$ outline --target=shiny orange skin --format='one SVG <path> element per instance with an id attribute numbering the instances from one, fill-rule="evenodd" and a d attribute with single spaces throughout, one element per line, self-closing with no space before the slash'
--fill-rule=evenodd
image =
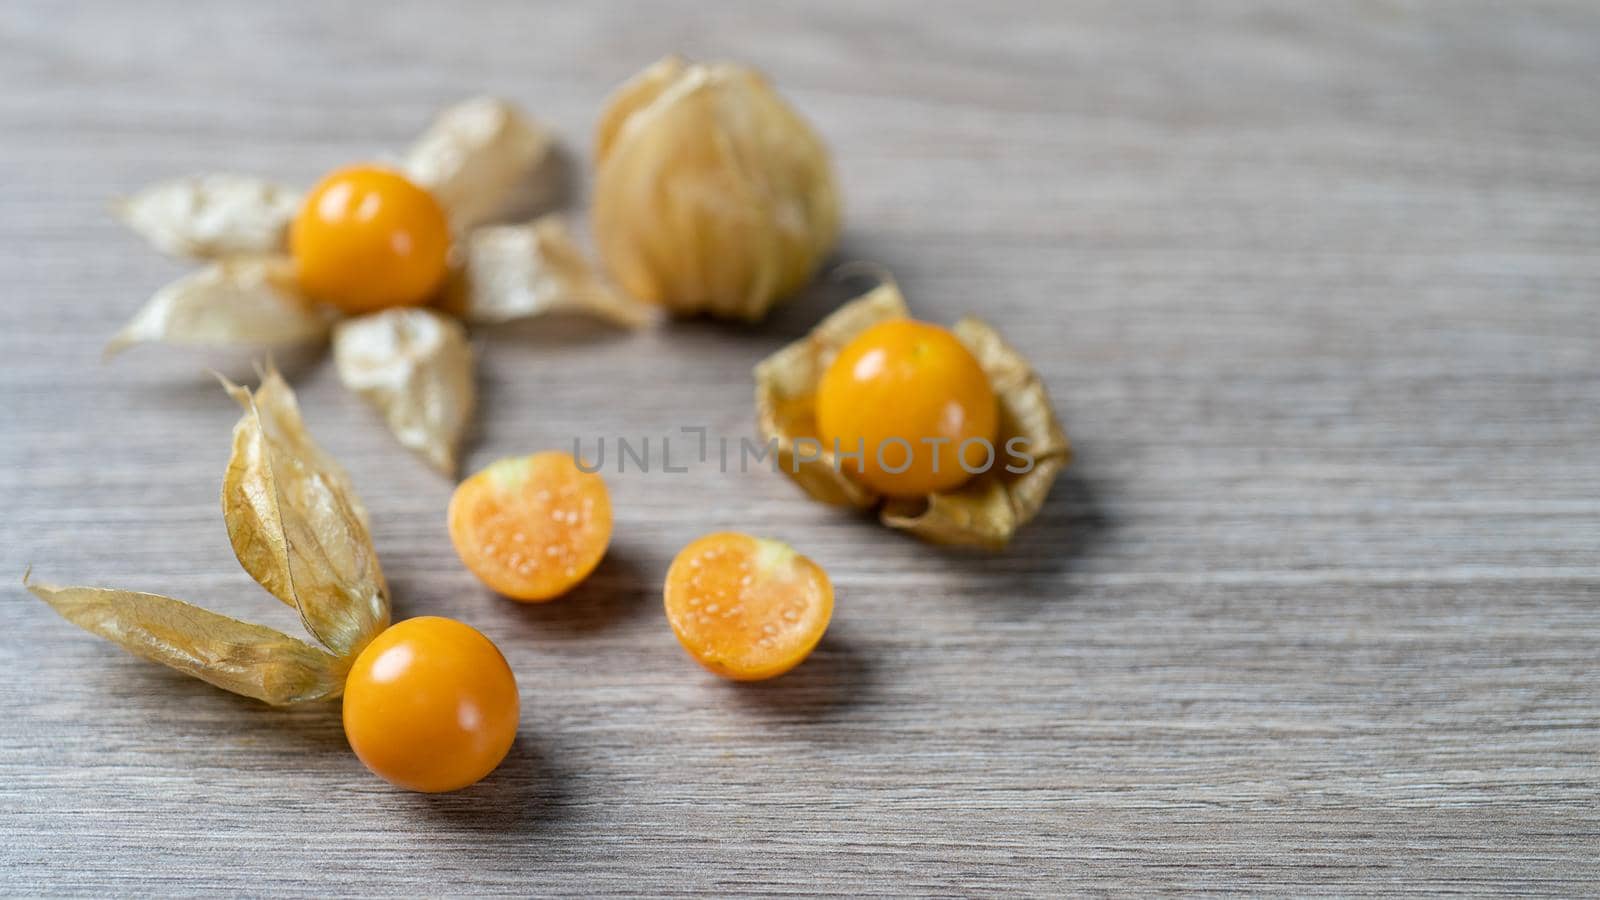
<path id="1" fill-rule="evenodd" d="M 764 680 L 783 674 L 802 662 L 820 641 L 832 616 L 834 593 L 825 570 L 784 543 L 724 531 L 703 536 L 682 549 L 669 568 L 664 587 L 664 604 L 669 623 L 684 649 L 707 670 L 726 678 L 742 681 Z"/>
<path id="2" fill-rule="evenodd" d="M 397 786 L 420 792 L 442 792 L 464 788 L 484 778 L 498 766 L 512 746 L 519 722 L 520 702 L 514 675 L 496 645 L 476 630 L 456 620 L 429 616 L 400 621 L 380 634 L 358 656 L 348 676 L 342 705 L 345 733 L 354 752 L 371 771 Z"/>
<path id="3" fill-rule="evenodd" d="M 446 214 L 433 195 L 394 170 L 364 164 L 341 169 L 329 174 L 307 194 L 290 229 L 290 246 L 300 288 L 311 297 L 352 315 L 395 306 L 420 305 L 443 285 L 451 236 Z"/>
<path id="4" fill-rule="evenodd" d="M 972 444 L 959 456 L 962 442 L 981 437 L 998 454 L 999 403 L 988 377 L 970 350 L 949 329 L 909 319 L 893 319 L 868 328 L 843 347 L 820 379 L 816 396 L 816 417 L 823 446 L 849 454 L 864 445 L 862 460 L 842 459 L 840 468 L 879 493 L 896 497 L 916 497 L 954 489 L 973 477 L 960 463 L 976 469 L 994 461 L 982 444 Z M 942 439 L 948 443 L 924 443 L 925 439 Z"/>
<path id="5" fill-rule="evenodd" d="M 571 455 L 557 450 L 499 460 L 462 482 L 454 492 L 447 513 L 449 535 L 465 566 L 493 590 L 519 601 L 534 602 L 549 600 L 568 592 L 591 573 L 603 557 L 611 537 L 613 522 L 608 491 L 599 473 L 581 471 Z"/>

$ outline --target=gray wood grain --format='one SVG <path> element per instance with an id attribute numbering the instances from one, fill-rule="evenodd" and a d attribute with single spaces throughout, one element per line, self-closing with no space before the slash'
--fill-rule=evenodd
<path id="1" fill-rule="evenodd" d="M 0 575 L 8 571 L 0 670 L 0 894 L 759 893 L 962 894 L 1259 890 L 1278 894 L 1594 893 L 1600 866 L 1600 119 L 1600 8 L 1588 3 L 812 4 L 601 3 L 6 3 L 0 13 Z M 226 168 L 304 183 L 329 166 L 399 148 L 441 104 L 485 90 L 517 99 L 560 131 L 578 161 L 606 90 L 655 56 L 669 51 L 758 62 L 816 122 L 836 151 L 849 212 L 841 255 L 889 265 L 926 318 L 981 312 L 1038 363 L 1080 454 L 1041 516 L 1009 553 L 991 558 L 939 551 L 813 504 L 772 473 L 611 476 L 618 541 L 598 573 L 570 599 L 528 608 L 488 595 L 455 561 L 442 522 L 449 487 L 398 447 L 317 355 L 285 359 L 317 437 L 355 472 L 402 615 L 437 613 L 467 619 L 500 643 L 520 677 L 525 707 L 520 743 L 494 778 L 458 796 L 415 797 L 369 777 L 345 747 L 336 706 L 274 712 L 132 659 L 64 624 L 15 586 L 22 573 L 167 592 L 288 628 L 293 621 L 233 564 L 215 500 L 234 409 L 203 368 L 248 371 L 243 355 L 142 350 L 102 366 L 101 343 L 153 288 L 180 272 L 109 221 L 107 199 L 163 177 Z M 750 366 L 838 300 L 817 290 L 759 329 L 688 323 L 633 337 L 567 321 L 481 334 L 483 411 L 469 460 L 702 423 L 735 438 L 751 433 Z M 698 533 L 727 526 L 787 538 L 831 570 L 840 596 L 833 630 L 805 666 L 765 686 L 720 684 L 684 658 L 660 615 L 658 582 L 675 550 Z"/>

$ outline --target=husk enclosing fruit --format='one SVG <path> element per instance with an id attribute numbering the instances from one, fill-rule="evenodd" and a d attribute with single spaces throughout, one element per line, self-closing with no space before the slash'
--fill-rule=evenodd
<path id="1" fill-rule="evenodd" d="M 975 318 L 963 318 L 952 330 L 977 359 L 997 394 L 1001 412 L 997 449 L 1018 438 L 1033 462 L 1026 472 L 1012 472 L 1001 461 L 952 491 L 914 499 L 883 498 L 852 477 L 817 436 L 815 409 L 817 384 L 839 350 L 858 334 L 881 321 L 909 317 L 908 307 L 896 284 L 885 276 L 878 286 L 825 318 L 810 334 L 765 359 L 755 370 L 758 427 L 764 440 L 776 443 L 778 466 L 808 494 L 821 502 L 876 511 L 881 522 L 934 543 L 1000 549 L 1037 513 L 1056 478 L 1071 460 L 1072 449 L 1055 415 L 1042 382 L 1027 361 L 986 324 Z"/>
<path id="2" fill-rule="evenodd" d="M 597 167 L 592 217 L 599 252 L 612 276 L 629 292 L 678 314 L 702 314 L 754 321 L 807 282 L 834 243 L 840 227 L 840 200 L 828 152 L 816 133 L 756 70 L 730 63 L 699 64 L 669 56 L 648 68 L 618 89 L 608 102 L 597 130 L 595 156 Z"/>

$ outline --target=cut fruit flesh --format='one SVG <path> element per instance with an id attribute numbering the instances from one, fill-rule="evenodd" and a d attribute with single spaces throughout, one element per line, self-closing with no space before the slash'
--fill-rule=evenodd
<path id="1" fill-rule="evenodd" d="M 667 617 L 677 637 L 691 656 L 714 673 L 737 680 L 758 680 L 782 674 L 801 662 L 822 638 L 831 617 L 834 591 L 823 569 L 784 543 L 736 533 L 718 533 L 699 538 L 679 553 L 668 573 L 664 594 Z"/>
<path id="2" fill-rule="evenodd" d="M 452 541 L 466 566 L 493 589 L 515 599 L 527 601 L 549 600 L 566 592 L 590 574 L 605 553 L 612 532 L 612 513 L 605 485 L 599 474 L 581 471 L 569 454 L 552 451 L 498 461 L 460 484 L 450 503 L 449 526 Z"/>

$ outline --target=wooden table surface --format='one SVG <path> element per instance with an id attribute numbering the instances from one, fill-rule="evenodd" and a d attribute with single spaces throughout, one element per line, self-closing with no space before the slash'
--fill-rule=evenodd
<path id="1" fill-rule="evenodd" d="M 1289 893 L 1594 893 L 1600 839 L 1600 8 L 1591 3 L 821 4 L 600 3 L 102 3 L 7 2 L 0 10 L 0 573 L 8 577 L 0 664 L 0 894 L 874 893 L 949 894 L 1264 890 Z M 229 169 L 305 184 L 330 166 L 400 149 L 442 104 L 485 91 L 516 100 L 556 129 L 578 162 L 607 89 L 666 51 L 759 63 L 816 124 L 834 149 L 848 209 L 840 256 L 888 265 L 924 318 L 980 312 L 1039 365 L 1079 454 L 1038 520 L 1001 556 L 944 552 L 811 502 L 772 472 L 611 475 L 617 540 L 595 577 L 562 602 L 526 607 L 490 595 L 456 562 L 443 525 L 450 485 L 403 451 L 317 354 L 282 356 L 316 436 L 354 472 L 402 616 L 437 613 L 469 620 L 503 647 L 522 684 L 520 742 L 493 778 L 456 796 L 408 795 L 368 775 L 345 746 L 337 704 L 277 711 L 146 664 L 74 629 L 20 590 L 20 576 L 157 590 L 286 628 L 294 621 L 234 564 L 215 499 L 237 410 L 204 369 L 248 373 L 242 354 L 142 348 L 102 365 L 100 346 L 153 289 L 184 271 L 112 223 L 107 199 L 164 177 Z M 838 297 L 813 290 L 760 328 L 684 323 L 633 336 L 569 320 L 478 333 L 482 406 L 468 464 L 602 436 L 645 436 L 699 424 L 736 439 L 753 433 L 750 366 L 815 322 Z M 832 628 L 813 658 L 784 679 L 746 687 L 714 680 L 682 655 L 660 612 L 660 579 L 679 546 L 722 527 L 784 537 L 829 568 L 840 597 Z M 587 175 L 576 163 L 570 202 L 581 209 Z"/>

